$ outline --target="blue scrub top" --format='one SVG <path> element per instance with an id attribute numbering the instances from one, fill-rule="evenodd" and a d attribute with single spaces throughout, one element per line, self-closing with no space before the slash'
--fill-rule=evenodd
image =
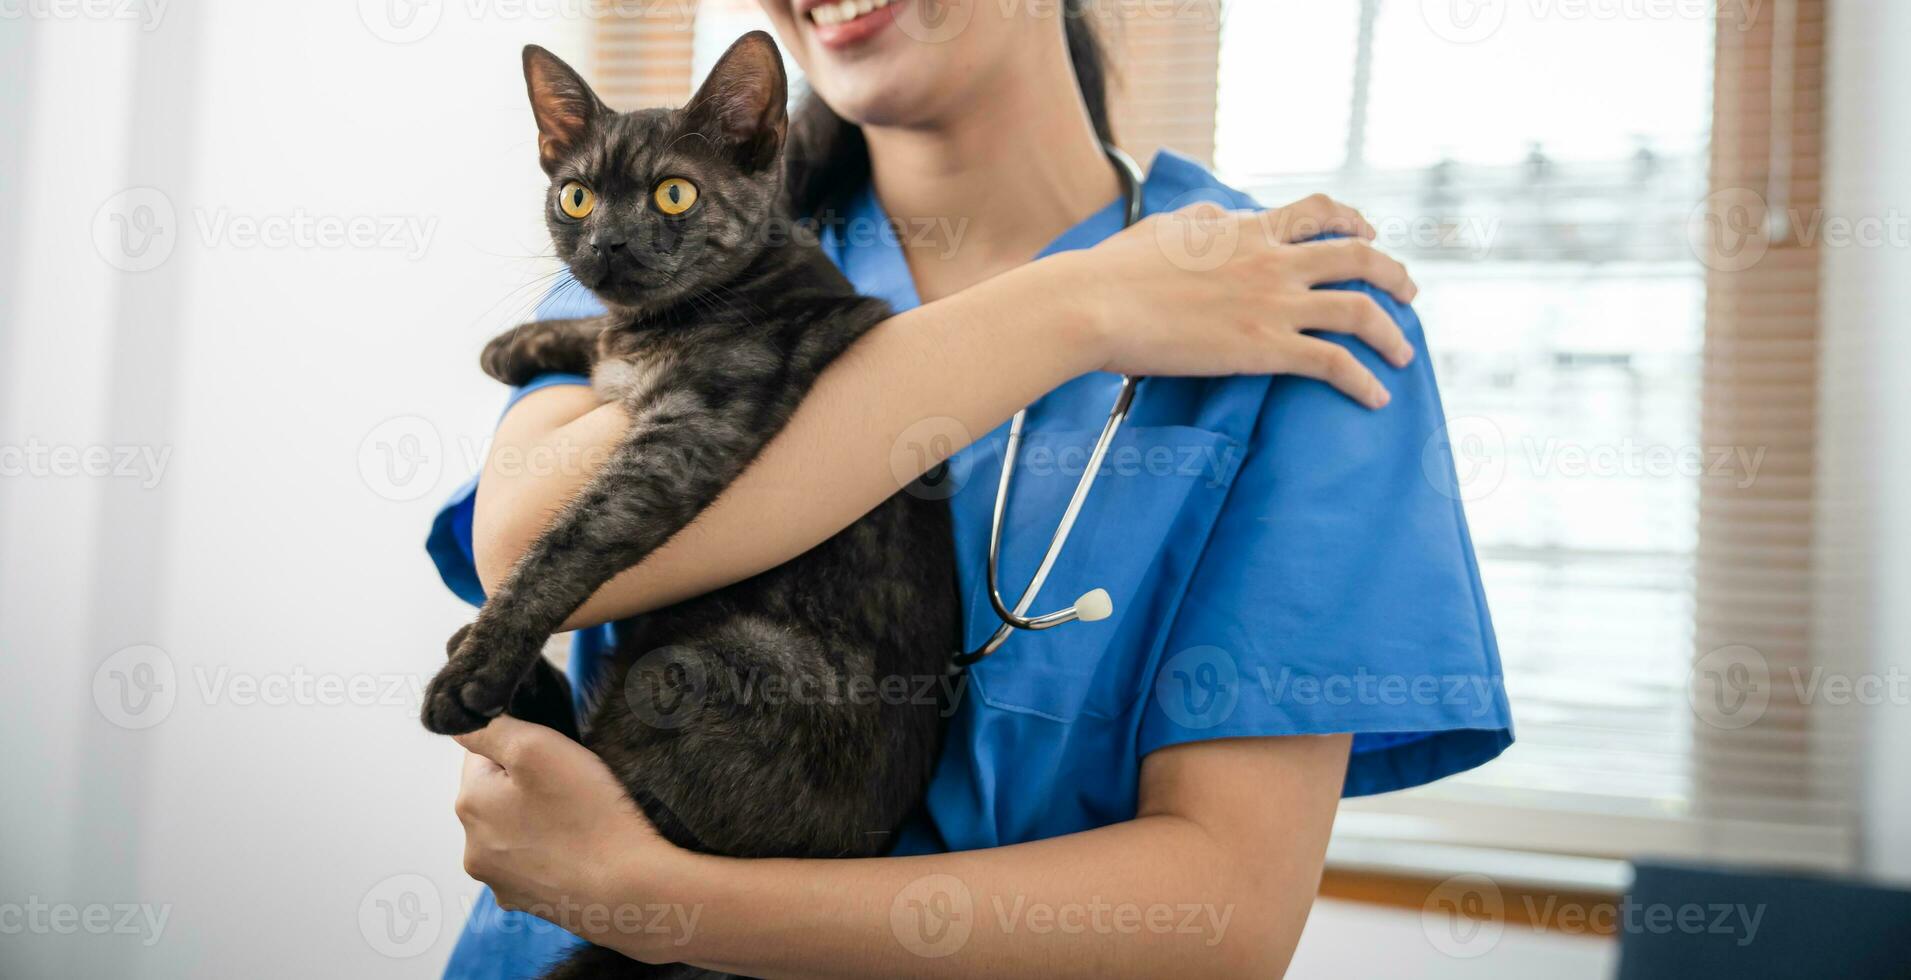
<path id="1" fill-rule="evenodd" d="M 1291 377 L 1145 380 L 1036 609 L 1045 611 L 1099 586 L 1115 601 L 1109 619 L 1013 636 L 999 652 L 971 669 L 923 809 L 899 837 L 898 854 L 966 850 L 1052 837 L 1133 818 L 1141 758 L 1163 746 L 1224 737 L 1355 733 L 1343 795 L 1360 796 L 1419 785 L 1485 763 L 1513 741 L 1498 652 L 1460 499 L 1426 340 L 1415 312 L 1364 282 L 1324 287 L 1365 291 L 1390 312 L 1419 352 L 1411 366 L 1395 370 L 1361 342 L 1330 333 L 1380 376 L 1393 394 L 1388 408 L 1370 412 L 1321 382 Z M 1069 382 L 1032 406 L 1008 507 L 1000 572 L 1011 603 L 1040 560 L 1114 398 L 1119 378 L 1097 373 Z M 1006 425 L 952 457 L 954 524 L 968 646 L 980 644 L 998 623 L 984 592 L 987 537 L 1006 436 Z M 578 939 L 539 919 L 498 909 L 487 892 L 468 923 L 446 973 L 457 978 L 532 977 Z M 906 310 L 920 304 L 899 244 L 873 192 L 865 192 L 843 221 L 825 228 L 823 247 L 859 290 Z M 1142 194 L 1147 214 L 1208 200 L 1238 210 L 1260 207 L 1187 158 L 1166 151 L 1154 160 Z M 427 546 L 448 586 L 474 604 L 482 601 L 469 546 L 475 481 L 460 489 L 436 518 Z M 1123 227 L 1119 200 L 1060 237 L 1043 254 L 1093 246 Z M 615 626 L 579 633 L 570 672 L 586 679 L 602 668 Z M 587 298 L 542 306 L 541 318 L 595 313 Z M 548 385 L 588 383 L 578 376 L 552 376 L 517 391 L 512 400 Z"/>

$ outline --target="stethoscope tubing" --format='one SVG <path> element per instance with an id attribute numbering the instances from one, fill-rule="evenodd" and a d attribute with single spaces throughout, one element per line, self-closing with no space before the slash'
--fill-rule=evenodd
<path id="1" fill-rule="evenodd" d="M 1023 439 L 1027 409 L 1019 410 L 1011 420 L 992 516 L 987 557 L 986 578 L 989 601 L 1001 623 L 981 647 L 958 655 L 952 660 L 957 667 L 966 667 L 997 651 L 1015 630 L 1039 631 L 1083 619 L 1085 605 L 1095 601 L 1100 607 L 1099 614 L 1088 617 L 1096 620 L 1108 614 L 1108 596 L 1098 589 L 1086 594 L 1074 604 L 1051 613 L 1030 617 L 1026 615 L 1056 564 L 1092 488 L 1109 448 L 1130 410 L 1140 377 L 1123 375 L 1118 394 L 1040 564 L 1012 610 L 1006 603 L 999 588 L 999 567 L 1002 536 L 1013 473 Z M 1114 146 L 1104 147 L 1123 179 L 1126 201 L 1125 228 L 1141 220 L 1143 178 L 1135 161 Z"/>

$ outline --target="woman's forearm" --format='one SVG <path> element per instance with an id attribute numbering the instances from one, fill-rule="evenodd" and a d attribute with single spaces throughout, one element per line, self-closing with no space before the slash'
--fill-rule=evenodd
<path id="1" fill-rule="evenodd" d="M 875 329 L 826 371 L 785 430 L 722 496 L 674 540 L 603 587 L 570 618 L 569 628 L 615 620 L 699 595 L 783 563 L 832 536 L 926 470 L 1072 377 L 1097 369 L 1140 375 L 1292 374 L 1324 380 L 1371 408 L 1387 403 L 1385 386 L 1350 350 L 1313 334 L 1351 334 L 1400 366 L 1413 358 L 1413 347 L 1381 305 L 1355 292 L 1319 293 L 1312 287 L 1365 278 L 1408 302 L 1416 291 L 1404 268 L 1359 238 L 1291 243 L 1296 235 L 1318 231 L 1339 206 L 1313 199 L 1267 214 L 1230 213 L 1208 204 L 1149 219 L 1092 249 L 1048 257 L 893 318 Z M 478 574 L 487 587 L 500 582 L 560 508 L 575 496 L 628 427 L 620 408 L 599 406 L 584 389 L 554 387 L 520 400 L 501 425 L 480 481 L 473 532 Z M 1227 245 L 1222 264 L 1176 260 L 1192 222 Z"/>
<path id="2" fill-rule="evenodd" d="M 670 903 L 671 921 L 688 926 L 669 933 L 596 929 L 585 937 L 650 962 L 679 961 L 754 977 L 923 977 L 1280 976 L 1292 955 L 1318 887 L 1351 739 L 1335 736 L 1219 740 L 1155 751 L 1144 760 L 1135 820 L 1042 841 L 939 855 L 851 860 L 743 860 L 640 847 L 604 846 L 596 900 L 613 909 L 633 897 Z"/>
<path id="3" fill-rule="evenodd" d="M 1066 256 L 1025 267 L 948 298 L 896 316 L 871 332 L 826 371 L 791 421 L 744 474 L 688 528 L 636 567 L 610 581 L 570 618 L 567 629 L 615 620 L 697 596 L 788 561 L 843 529 L 913 479 L 1058 385 L 1097 366 L 1093 323 L 1068 300 L 1076 291 L 1056 288 Z M 628 426 L 620 407 L 602 405 L 584 388 L 554 388 L 522 400 L 501 424 L 480 480 L 472 531 L 478 571 L 487 588 L 499 583 L 557 510 L 581 489 Z"/>
<path id="4" fill-rule="evenodd" d="M 847 860 L 745 860 L 694 855 L 674 893 L 688 900 L 679 921 L 696 922 L 686 937 L 587 935 L 599 944 L 633 943 L 623 952 L 656 961 L 675 958 L 711 969 L 762 977 L 1071 977 L 1144 976 L 1228 977 L 1278 975 L 1297 940 L 1316 882 L 1308 879 L 1281 893 L 1249 878 L 1243 864 L 1196 822 L 1162 814 L 1055 839 L 999 848 L 915 858 Z M 630 873 L 655 875 L 655 867 Z"/>

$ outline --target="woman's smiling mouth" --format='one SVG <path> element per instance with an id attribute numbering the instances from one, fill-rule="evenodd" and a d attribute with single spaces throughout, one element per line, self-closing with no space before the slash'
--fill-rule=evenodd
<path id="1" fill-rule="evenodd" d="M 806 17 L 816 37 L 824 46 L 834 49 L 848 47 L 875 35 L 895 19 L 896 9 L 906 0 L 825 0 L 810 7 L 806 12 Z"/>

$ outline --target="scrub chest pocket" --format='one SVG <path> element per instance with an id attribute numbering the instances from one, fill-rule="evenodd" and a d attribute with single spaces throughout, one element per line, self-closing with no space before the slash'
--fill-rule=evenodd
<path id="1" fill-rule="evenodd" d="M 1241 462 L 1242 445 L 1224 434 L 1191 426 L 1129 426 L 1114 438 L 1080 518 L 1035 606 L 1045 609 L 1096 587 L 1107 589 L 1115 607 L 1111 618 L 1043 631 L 1017 631 L 1000 650 L 970 668 L 970 693 L 991 707 L 1069 722 L 1081 717 L 1120 718 L 1149 682 L 1148 672 L 1161 642 Z M 1034 572 L 1091 454 L 1099 429 L 1026 432 L 1005 519 L 1001 575 L 1006 590 L 1027 582 Z M 1000 623 L 988 600 L 985 572 L 977 565 L 964 601 L 965 645 L 972 650 Z M 1000 474 L 1001 442 L 973 455 L 961 493 L 992 497 Z M 1013 607 L 1021 595 L 1005 591 L 1004 599 Z"/>

